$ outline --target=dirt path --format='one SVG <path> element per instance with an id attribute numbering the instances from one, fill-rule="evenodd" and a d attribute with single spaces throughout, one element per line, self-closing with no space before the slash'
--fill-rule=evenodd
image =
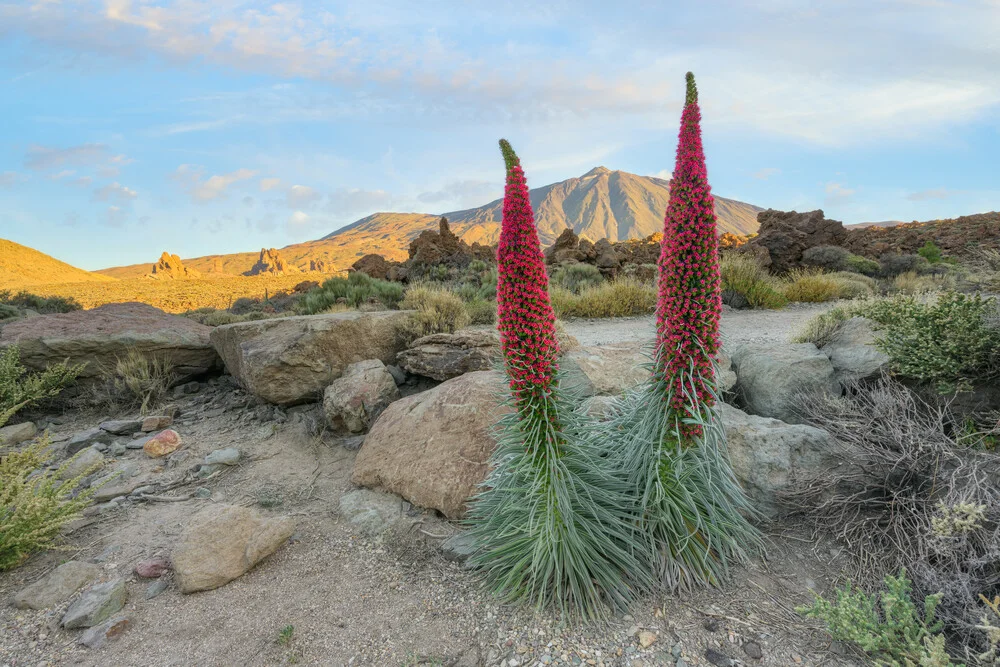
<path id="1" fill-rule="evenodd" d="M 734 347 L 746 343 L 787 342 L 792 335 L 814 316 L 831 308 L 831 304 L 794 304 L 779 311 L 753 310 L 733 310 L 727 308 L 723 314 L 721 326 L 724 344 Z M 578 339 L 581 344 L 586 346 L 635 341 L 652 341 L 655 330 L 655 320 L 653 316 L 588 320 L 573 320 L 564 322 L 565 330 Z"/>

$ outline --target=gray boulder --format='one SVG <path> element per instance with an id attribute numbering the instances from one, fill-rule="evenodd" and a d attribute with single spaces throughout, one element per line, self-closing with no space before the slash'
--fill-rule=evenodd
<path id="1" fill-rule="evenodd" d="M 361 433 L 367 431 L 383 411 L 394 401 L 401 396 L 395 380 L 381 360 L 371 359 L 349 365 L 342 376 L 334 381 L 324 392 L 323 409 L 328 423 L 335 429 L 342 429 L 352 433 Z"/>
<path id="2" fill-rule="evenodd" d="M 647 366 L 650 361 L 648 346 L 641 343 L 627 342 L 614 344 L 580 347 L 567 352 L 559 361 L 561 371 L 565 374 L 567 388 L 581 396 L 586 397 L 598 395 L 617 395 L 645 380 L 650 375 Z"/>
<path id="3" fill-rule="evenodd" d="M 211 334 L 211 341 L 232 377 L 245 389 L 268 402 L 286 406 L 317 400 L 331 383 L 342 375 L 349 364 L 370 359 L 378 359 L 385 363 L 393 363 L 398 352 L 404 349 L 410 311 L 351 312 L 279 318 L 225 325 L 215 328 Z"/>
<path id="4" fill-rule="evenodd" d="M 836 376 L 833 366 L 828 356 L 811 343 L 758 346 L 748 344 L 734 351 L 733 362 L 737 377 L 736 391 L 750 413 L 773 418 L 790 423 L 801 423 L 798 407 L 803 399 L 811 395 L 823 394 L 836 396 L 842 394 L 842 387 Z"/>
<path id="5" fill-rule="evenodd" d="M 724 403 L 719 405 L 720 414 L 727 435 L 729 458 L 735 474 L 758 509 L 768 516 L 776 516 L 781 504 L 780 493 L 790 490 L 795 481 L 814 476 L 818 471 L 829 470 L 842 463 L 835 455 L 837 445 L 834 439 L 825 431 L 806 425 L 788 424 L 775 419 L 750 415 Z"/>
<path id="6" fill-rule="evenodd" d="M 69 607 L 62 619 L 62 624 L 66 629 L 87 628 L 100 624 L 121 610 L 124 606 L 126 598 L 126 588 L 124 579 L 119 578 L 111 581 L 95 585 L 84 591 Z"/>
<path id="7" fill-rule="evenodd" d="M 26 422 L 18 424 L 10 425 L 0 428 L 0 447 L 6 447 L 16 445 L 35 437 L 37 433 L 37 426 L 32 422 Z"/>
<path id="8" fill-rule="evenodd" d="M 84 449 L 96 444 L 110 445 L 116 437 L 113 434 L 98 427 L 95 427 L 75 434 L 64 444 L 64 450 L 66 455 L 72 455 Z"/>
<path id="9" fill-rule="evenodd" d="M 397 496 L 366 489 L 359 489 L 342 494 L 339 503 L 340 515 L 365 534 L 372 537 L 382 534 L 402 518 L 402 500 Z"/>
<path id="10" fill-rule="evenodd" d="M 60 565 L 40 580 L 18 591 L 13 597 L 12 601 L 15 607 L 21 609 L 44 609 L 58 605 L 67 599 L 82 587 L 98 578 L 102 569 L 97 565 L 79 561 L 69 561 Z"/>
<path id="11" fill-rule="evenodd" d="M 60 475 L 60 479 L 67 480 L 71 479 L 88 472 L 97 472 L 105 464 L 105 458 L 102 452 L 93 445 L 79 452 L 68 464 L 65 469 Z"/>
<path id="12" fill-rule="evenodd" d="M 499 338 L 495 330 L 463 329 L 450 334 L 446 333 L 429 335 L 416 340 L 405 350 L 398 354 L 397 359 L 399 366 L 411 373 L 442 381 L 470 372 L 494 369 L 500 359 Z"/>
<path id="13" fill-rule="evenodd" d="M 875 337 L 870 320 L 860 317 L 855 317 L 846 321 L 840 326 L 827 344 L 821 349 L 829 358 L 834 369 L 837 379 L 843 382 L 856 381 L 878 376 L 889 362 L 889 357 L 875 346 Z"/>

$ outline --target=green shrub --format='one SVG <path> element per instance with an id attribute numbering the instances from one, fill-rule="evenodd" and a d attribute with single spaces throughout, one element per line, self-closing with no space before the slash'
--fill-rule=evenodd
<path id="1" fill-rule="evenodd" d="M 145 415 L 149 409 L 160 402 L 177 379 L 172 366 L 168 360 L 155 356 L 148 356 L 131 347 L 123 356 L 117 358 L 112 366 L 101 369 L 103 384 L 95 385 L 94 390 L 96 401 L 113 409 L 136 408 Z"/>
<path id="2" fill-rule="evenodd" d="M 470 319 L 470 324 L 493 324 L 496 322 L 497 308 L 497 303 L 493 301 L 480 300 L 465 301 L 465 306 Z"/>
<path id="3" fill-rule="evenodd" d="M 880 266 L 879 275 L 885 278 L 892 278 L 898 275 L 909 272 L 922 273 L 929 269 L 929 264 L 926 259 L 918 255 L 886 253 L 882 256 L 879 261 Z"/>
<path id="4" fill-rule="evenodd" d="M 21 365 L 19 348 L 12 345 L 0 351 L 0 428 L 18 411 L 47 398 L 55 397 L 69 384 L 75 380 L 83 369 L 83 365 L 70 366 L 66 362 L 50 366 L 40 373 L 30 373 Z"/>
<path id="5" fill-rule="evenodd" d="M 559 318 L 603 318 L 642 315 L 654 312 L 656 304 L 657 292 L 655 285 L 641 282 L 628 278 L 619 278 L 596 287 L 585 288 L 578 294 L 557 286 L 550 289 L 550 293 L 553 309 Z"/>
<path id="6" fill-rule="evenodd" d="M 942 261 L 942 253 L 939 247 L 931 240 L 927 240 L 923 246 L 916 252 L 931 264 L 935 264 Z"/>
<path id="7" fill-rule="evenodd" d="M 81 309 L 81 305 L 71 297 L 54 296 L 44 297 L 22 291 L 15 294 L 10 291 L 0 291 L 0 303 L 23 310 L 30 309 L 42 314 L 64 313 Z"/>
<path id="8" fill-rule="evenodd" d="M 605 280 L 599 269 L 595 266 L 583 263 L 574 263 L 560 266 L 551 275 L 551 284 L 579 295 L 583 289 L 602 286 Z"/>
<path id="9" fill-rule="evenodd" d="M 720 272 L 722 283 L 723 301 L 735 307 L 744 307 L 774 309 L 787 306 L 787 299 L 779 289 L 780 285 L 757 260 L 745 253 L 723 253 L 720 258 Z"/>
<path id="10" fill-rule="evenodd" d="M 843 324 L 854 316 L 850 309 L 843 307 L 835 307 L 810 319 L 790 340 L 794 343 L 802 343 L 811 342 L 818 347 L 822 347 L 829 343 Z"/>
<path id="11" fill-rule="evenodd" d="M 320 287 L 312 290 L 302 298 L 302 310 L 309 315 L 326 311 L 339 303 L 352 308 L 358 308 L 364 304 L 372 304 L 388 309 L 395 308 L 404 297 L 404 289 L 401 284 L 372 278 L 366 274 L 356 271 L 351 273 L 346 277 L 335 277 L 328 280 Z"/>
<path id="12" fill-rule="evenodd" d="M 911 271 L 896 275 L 891 282 L 892 291 L 904 294 L 915 295 L 954 289 L 957 281 L 953 275 L 947 273 L 941 274 L 921 274 Z"/>
<path id="13" fill-rule="evenodd" d="M 995 300 L 977 294 L 969 295 L 948 291 L 927 303 L 912 296 L 901 296 L 872 302 L 865 307 L 862 314 L 877 323 L 876 345 L 890 357 L 892 368 L 900 375 L 936 385 L 940 391 L 947 392 L 966 385 L 969 380 L 990 378 L 997 375 L 1000 352 L 1000 332 L 988 324 L 997 313 Z"/>
<path id="14" fill-rule="evenodd" d="M 238 314 L 225 310 L 218 310 L 211 308 L 204 308 L 194 311 L 190 311 L 184 314 L 184 316 L 205 325 L 214 327 L 228 324 L 274 318 L 287 316 L 287 313 L 267 313 L 259 311 L 250 311 L 243 314 Z"/>
<path id="15" fill-rule="evenodd" d="M 470 317 L 465 304 L 459 296 L 444 288 L 421 285 L 409 287 L 404 298 L 399 305 L 401 309 L 418 311 L 412 316 L 411 334 L 415 338 L 436 333 L 451 333 L 470 324 Z"/>
<path id="16" fill-rule="evenodd" d="M 872 260 L 853 254 L 845 248 L 838 246 L 817 246 L 804 250 L 801 261 L 807 266 L 822 269 L 829 272 L 847 272 L 858 273 L 869 276 L 876 276 L 879 270 L 879 264 Z"/>
<path id="17" fill-rule="evenodd" d="M 831 278 L 837 280 L 839 288 L 839 295 L 841 299 L 855 299 L 869 297 L 875 295 L 878 290 L 878 284 L 876 280 L 872 278 L 861 274 L 848 271 L 842 271 L 830 274 Z"/>
<path id="18" fill-rule="evenodd" d="M 840 298 L 840 283 L 831 275 L 812 270 L 802 270 L 798 269 L 789 272 L 786 283 L 782 285 L 782 291 L 788 301 L 812 303 L 825 302 Z"/>
<path id="19" fill-rule="evenodd" d="M 911 584 L 904 568 L 899 577 L 889 576 L 885 577 L 885 590 L 879 594 L 870 596 L 859 590 L 854 590 L 849 583 L 837 591 L 835 602 L 818 597 L 811 607 L 803 607 L 796 610 L 806 616 L 824 621 L 835 640 L 852 642 L 872 657 L 877 667 L 947 667 L 955 665 L 945 648 L 945 637 L 941 632 L 942 624 L 935 619 L 936 609 L 941 599 L 940 594 L 926 596 L 920 611 L 910 597 Z"/>
<path id="20" fill-rule="evenodd" d="M 881 266 L 877 261 L 857 255 L 851 254 L 847 259 L 842 270 L 844 270 L 871 277 L 878 276 Z"/>
<path id="21" fill-rule="evenodd" d="M 89 505 L 94 491 L 90 489 L 77 492 L 82 478 L 94 471 L 88 469 L 72 479 L 63 480 L 76 457 L 70 459 L 55 470 L 46 470 L 48 441 L 44 437 L 36 442 L 4 454 L 0 459 L 0 571 L 11 569 L 21 564 L 34 552 L 53 547 L 60 530 L 68 522 L 77 518 L 82 510 Z"/>
<path id="22" fill-rule="evenodd" d="M 21 311 L 17 308 L 10 305 L 0 303 L 0 320 L 12 319 L 21 316 Z"/>

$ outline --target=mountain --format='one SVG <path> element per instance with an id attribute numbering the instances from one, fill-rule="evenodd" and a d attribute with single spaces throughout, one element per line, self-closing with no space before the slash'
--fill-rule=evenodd
<path id="1" fill-rule="evenodd" d="M 59 283 L 105 281 L 114 280 L 106 276 L 79 269 L 36 250 L 5 239 L 0 239 L 0 290 L 18 290 L 36 285 Z"/>
<path id="2" fill-rule="evenodd" d="M 849 224 L 851 225 L 845 225 L 845 228 L 850 229 L 859 229 L 871 227 L 891 228 L 902 224 L 906 224 L 905 222 L 892 220 L 893 221 L 868 222 Z"/>
<path id="3" fill-rule="evenodd" d="M 614 241 L 643 238 L 661 230 L 669 196 L 669 180 L 598 167 L 581 176 L 531 190 L 530 195 L 542 244 L 547 247 L 568 225 L 581 236 L 594 241 L 604 238 Z M 377 253 L 391 260 L 406 260 L 408 243 L 422 231 L 436 228 L 440 215 L 447 217 L 453 232 L 469 243 L 493 244 L 497 242 L 502 216 L 502 200 L 498 199 L 481 207 L 441 214 L 401 213 L 374 213 L 315 241 L 286 246 L 280 249 L 282 257 L 293 266 L 308 270 L 310 262 L 322 261 L 335 269 L 344 270 L 364 254 Z M 731 199 L 715 197 L 719 232 L 746 234 L 757 231 L 756 217 L 761 208 Z M 243 274 L 258 260 L 259 252 L 186 258 L 184 264 L 210 277 L 214 274 Z M 105 276 L 126 277 L 148 273 L 148 264 L 100 270 Z"/>

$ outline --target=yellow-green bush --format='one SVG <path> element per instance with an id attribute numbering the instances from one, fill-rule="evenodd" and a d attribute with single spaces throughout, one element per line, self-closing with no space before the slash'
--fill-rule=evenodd
<path id="1" fill-rule="evenodd" d="M 822 273 L 816 270 L 794 270 L 789 273 L 781 289 L 789 301 L 816 303 L 840 299 L 847 299 L 869 296 L 874 293 L 876 284 L 874 280 L 861 275 L 849 272 Z"/>
<path id="2" fill-rule="evenodd" d="M 34 552 L 53 547 L 60 530 L 66 523 L 78 517 L 80 512 L 89 504 L 94 491 L 90 489 L 75 493 L 82 479 L 94 470 L 87 470 L 72 479 L 62 480 L 75 458 L 70 459 L 55 470 L 46 470 L 48 441 L 44 439 L 0 456 L 0 572 L 18 566 Z"/>
<path id="3" fill-rule="evenodd" d="M 896 276 L 892 279 L 891 286 L 892 290 L 901 294 L 914 295 L 954 289 L 957 280 L 950 274 L 919 274 L 913 271 L 907 271 Z"/>
<path id="4" fill-rule="evenodd" d="M 620 278 L 601 285 L 582 289 L 578 294 L 557 286 L 551 288 L 550 292 L 553 308 L 558 317 L 567 318 L 602 318 L 641 315 L 654 312 L 656 304 L 656 286 L 629 278 Z"/>
<path id="5" fill-rule="evenodd" d="M 465 304 L 460 297 L 447 289 L 425 285 L 416 285 L 409 288 L 399 306 L 401 310 L 416 310 L 411 319 L 411 333 L 415 338 L 436 333 L 451 333 L 470 324 L 471 319 Z"/>
<path id="6" fill-rule="evenodd" d="M 73 382 L 83 369 L 83 365 L 73 366 L 63 363 L 50 366 L 40 373 L 30 373 L 21 365 L 19 347 L 10 346 L 0 351 L 0 427 L 4 426 L 9 419 L 19 410 L 45 399 L 54 397 L 60 393 L 64 387 Z"/>
<path id="7" fill-rule="evenodd" d="M 787 305 L 787 299 L 780 289 L 780 284 L 755 258 L 743 253 L 722 253 L 719 263 L 724 303 L 740 307 L 732 301 L 738 301 L 752 308 L 776 309 Z"/>

